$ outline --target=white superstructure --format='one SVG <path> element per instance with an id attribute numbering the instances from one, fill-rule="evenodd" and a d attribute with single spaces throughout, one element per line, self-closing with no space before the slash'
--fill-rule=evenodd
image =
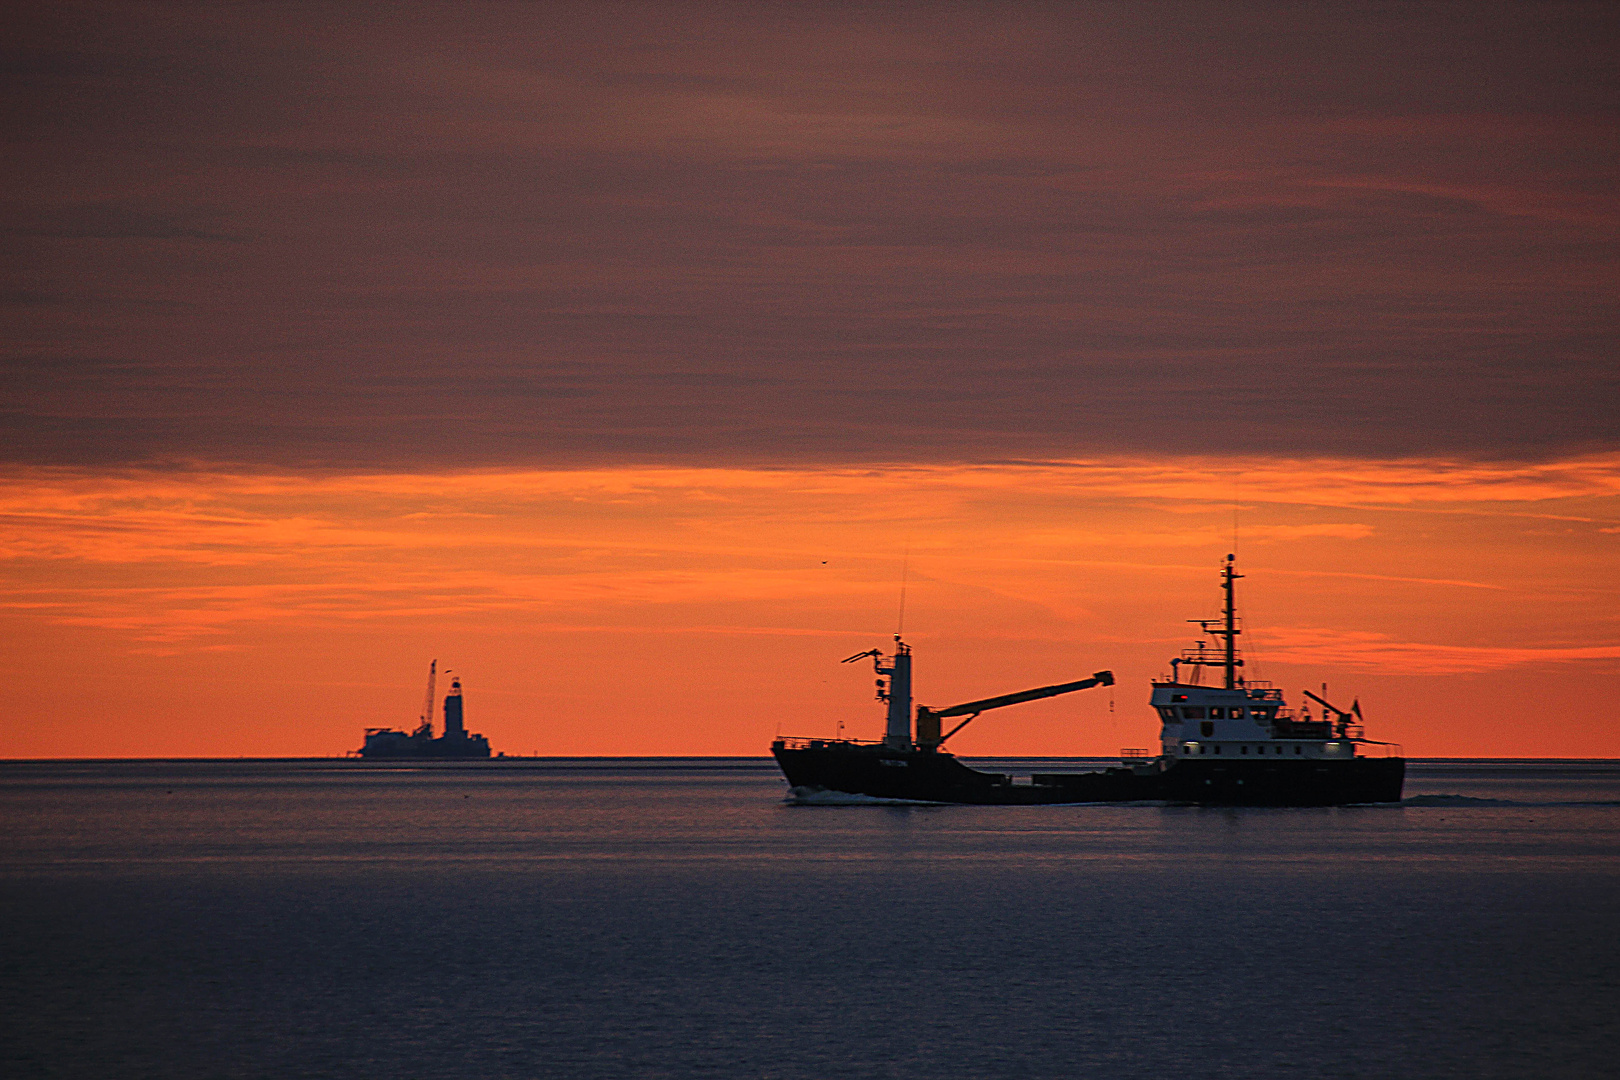
<path id="1" fill-rule="evenodd" d="M 1230 690 L 1167 681 L 1153 683 L 1151 702 L 1162 720 L 1161 753 L 1168 757 L 1201 755 L 1345 758 L 1355 756 L 1358 731 L 1347 724 L 1295 719 L 1283 703 L 1281 691 L 1268 686 L 1242 685 Z"/>
<path id="2" fill-rule="evenodd" d="M 1172 673 L 1169 678 L 1154 681 L 1150 702 L 1161 718 L 1161 753 L 1165 760 L 1192 757 L 1320 759 L 1347 759 L 1357 756 L 1357 743 L 1364 742 L 1357 704 L 1349 713 L 1337 709 L 1315 694 L 1305 693 L 1323 707 L 1321 720 L 1296 715 L 1285 703 L 1281 690 L 1264 681 L 1246 680 L 1237 672 L 1243 665 L 1235 640 L 1242 632 L 1236 613 L 1234 581 L 1242 576 L 1235 573 L 1234 556 L 1228 555 L 1221 571 L 1226 603 L 1221 620 L 1196 620 L 1205 636 L 1224 639 L 1218 648 L 1210 649 L 1204 640 L 1171 661 Z M 1222 686 L 1201 686 L 1200 675 L 1205 667 L 1220 668 L 1224 676 Z"/>

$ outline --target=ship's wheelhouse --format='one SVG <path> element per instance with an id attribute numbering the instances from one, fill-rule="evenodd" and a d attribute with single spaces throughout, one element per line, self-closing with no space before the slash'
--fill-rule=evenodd
<path id="1" fill-rule="evenodd" d="M 1330 722 L 1299 719 L 1285 706 L 1280 689 L 1254 683 L 1228 688 L 1164 681 L 1154 683 L 1150 702 L 1161 718 L 1161 753 L 1169 758 L 1216 756 L 1243 758 L 1342 758 L 1355 756 L 1355 742 L 1337 736 Z"/>

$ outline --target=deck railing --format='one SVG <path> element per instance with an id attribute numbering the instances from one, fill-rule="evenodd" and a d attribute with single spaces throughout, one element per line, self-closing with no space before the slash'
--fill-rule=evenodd
<path id="1" fill-rule="evenodd" d="M 773 746 L 779 746 L 785 749 L 803 750 L 808 749 L 822 749 L 832 746 L 882 746 L 881 740 L 838 739 L 840 738 L 824 739 L 801 737 L 777 737 L 773 742 Z"/>

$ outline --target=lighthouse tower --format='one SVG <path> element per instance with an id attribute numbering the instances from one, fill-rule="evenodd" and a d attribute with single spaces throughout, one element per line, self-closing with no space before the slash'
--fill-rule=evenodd
<path id="1" fill-rule="evenodd" d="M 444 700 L 444 739 L 459 742 L 466 739 L 463 715 L 463 700 L 459 676 L 452 680 L 451 688 Z"/>

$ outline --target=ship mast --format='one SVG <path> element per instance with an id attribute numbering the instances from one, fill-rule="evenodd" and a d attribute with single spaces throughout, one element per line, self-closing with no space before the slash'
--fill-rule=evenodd
<path id="1" fill-rule="evenodd" d="M 1234 580 L 1242 576 L 1235 573 L 1234 564 L 1235 555 L 1229 553 L 1223 568 L 1223 586 L 1225 594 L 1225 607 L 1224 611 L 1225 629 L 1217 632 L 1225 637 L 1225 659 L 1224 663 L 1225 687 L 1229 689 L 1236 689 L 1236 657 L 1235 638 L 1241 632 L 1236 625 L 1235 589 Z"/>
<path id="2" fill-rule="evenodd" d="M 1196 685 L 1198 681 L 1196 668 L 1220 666 L 1224 672 L 1224 685 L 1226 689 L 1237 689 L 1239 685 L 1238 668 L 1244 666 L 1244 661 L 1238 657 L 1235 638 L 1242 632 L 1237 623 L 1234 581 L 1244 576 L 1235 572 L 1235 555 L 1228 554 L 1222 568 L 1222 585 L 1225 595 L 1225 603 L 1222 620 L 1195 619 L 1190 621 L 1200 626 L 1202 633 L 1224 638 L 1226 642 L 1218 659 L 1210 655 L 1203 641 L 1199 642 L 1196 648 L 1187 650 L 1171 661 L 1173 669 L 1183 664 L 1194 666 L 1195 671 L 1190 678 L 1191 684 Z"/>

